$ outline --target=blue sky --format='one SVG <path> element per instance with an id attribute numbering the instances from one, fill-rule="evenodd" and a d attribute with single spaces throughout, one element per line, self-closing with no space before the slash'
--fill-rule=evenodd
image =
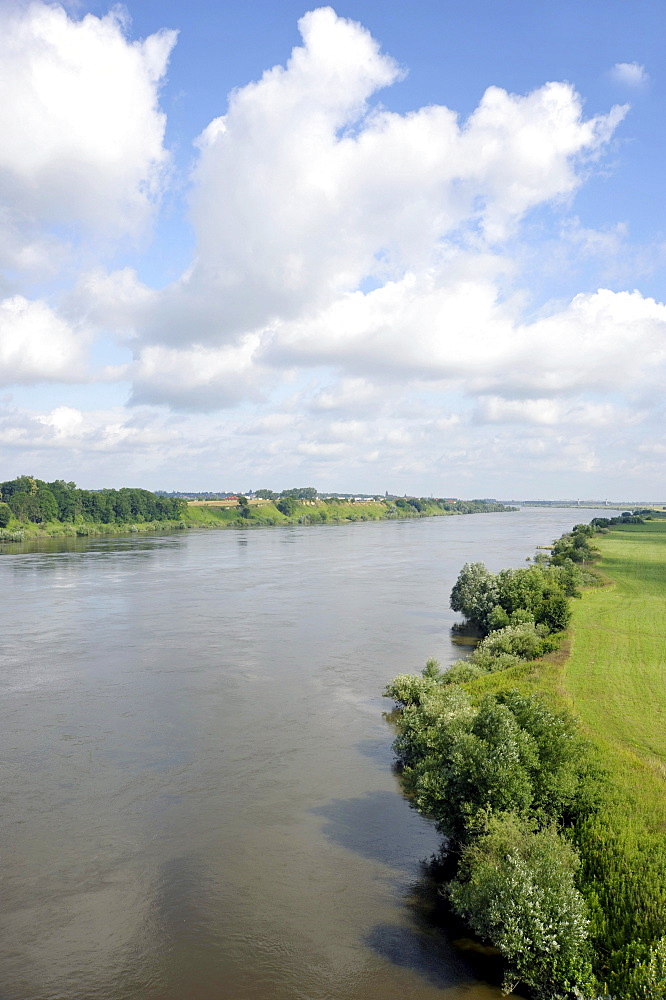
<path id="1" fill-rule="evenodd" d="M 666 220 L 663 194 L 664 4 L 625 0 L 549 3 L 344 3 L 329 9 L 263 2 L 210 4 L 144 1 L 111 11 L 104 3 L 30 4 L 0 2 L 0 264 L 0 454 L 4 479 L 26 471 L 45 479 L 61 477 L 88 487 L 131 485 L 169 489 L 242 489 L 310 484 L 329 489 L 467 496 L 663 498 Z"/>

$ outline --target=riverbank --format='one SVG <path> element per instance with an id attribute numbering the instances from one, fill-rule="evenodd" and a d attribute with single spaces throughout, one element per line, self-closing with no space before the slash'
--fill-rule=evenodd
<path id="1" fill-rule="evenodd" d="M 644 824 L 645 829 L 666 835 L 666 521 L 648 521 L 640 525 L 619 525 L 593 539 L 600 555 L 595 567 L 604 585 L 585 590 L 580 600 L 571 601 L 572 618 L 568 636 L 560 649 L 548 656 L 482 677 L 466 686 L 478 696 L 517 688 L 526 693 L 540 692 L 552 707 L 569 709 L 577 715 L 587 736 L 593 740 L 611 777 L 614 790 L 625 802 L 624 815 Z"/>
<path id="2" fill-rule="evenodd" d="M 0 544 L 10 542 L 22 542 L 41 539 L 126 535 L 136 533 L 165 532 L 184 530 L 188 525 L 180 520 L 166 520 L 129 523 L 108 523 L 80 520 L 72 522 L 51 521 L 36 523 L 13 520 L 6 528 L 0 529 Z"/>
<path id="3" fill-rule="evenodd" d="M 408 499 L 365 501 L 335 499 L 291 500 L 285 505 L 285 500 L 267 501 L 242 506 L 225 502 L 189 503 L 183 512 L 182 519 L 185 526 L 208 527 L 239 527 L 358 522 L 495 512 L 505 512 L 517 509 L 497 503 L 476 500 L 468 501 L 444 501 L 412 498 Z"/>
<path id="4" fill-rule="evenodd" d="M 616 525 L 598 517 L 591 527 L 579 525 L 552 545 L 549 564 L 539 560 L 534 568 L 491 575 L 481 563 L 464 566 L 452 593 L 451 606 L 465 614 L 486 635 L 470 658 L 443 675 L 432 660 L 420 676 L 399 675 L 385 692 L 405 709 L 397 718 L 399 735 L 394 745 L 406 787 L 419 809 L 434 818 L 447 839 L 442 853 L 450 870 L 442 886 L 454 909 L 482 939 L 496 944 L 506 959 L 509 978 L 531 984 L 539 997 L 595 997 L 600 993 L 624 1000 L 666 1000 L 666 760 L 664 663 L 666 659 L 666 524 L 630 518 Z M 534 647 L 544 607 L 536 585 L 577 572 L 579 582 L 567 592 L 573 598 L 559 628 L 571 620 L 565 642 L 554 642 L 545 658 L 525 643 L 530 635 Z M 589 542 L 596 526 L 597 581 L 573 567 L 589 565 L 596 552 Z M 516 619 L 507 627 L 498 619 L 517 602 Z M 558 943 L 555 957 L 543 937 L 544 926 Z M 558 914 L 566 910 L 566 900 L 578 902 L 563 924 Z M 572 944 L 570 927 L 577 926 L 580 939 Z M 558 890 L 551 879 L 559 864 Z M 533 623 L 520 624 L 531 610 Z M 524 872 L 516 882 L 513 869 Z"/>
<path id="5" fill-rule="evenodd" d="M 519 690 L 542 694 L 552 706 L 571 710 L 578 717 L 607 779 L 596 813 L 571 832 L 582 859 L 580 886 L 591 912 L 591 935 L 598 975 L 608 983 L 611 995 L 662 1000 L 666 995 L 666 643 L 666 523 L 657 520 L 636 525 L 618 525 L 593 540 L 601 556 L 596 567 L 606 585 L 584 591 L 581 600 L 572 602 L 572 620 L 567 644 L 552 656 L 486 677 L 468 686 L 470 692 Z M 632 991 L 635 975 L 642 976 L 638 992 Z"/>
<path id="6" fill-rule="evenodd" d="M 409 501 L 349 501 L 337 500 L 320 500 L 291 501 L 286 511 L 279 509 L 280 501 L 249 504 L 245 506 L 229 502 L 190 503 L 182 507 L 180 519 L 111 523 L 78 519 L 72 522 L 64 522 L 55 520 L 37 523 L 13 518 L 6 528 L 0 530 L 0 542 L 23 541 L 40 538 L 71 537 L 198 529 L 254 528 L 287 525 L 339 524 L 353 522 L 406 519 L 439 516 L 456 516 L 465 514 L 512 511 L 516 509 L 499 504 L 480 501 L 457 501 L 453 502 L 421 500 Z"/>

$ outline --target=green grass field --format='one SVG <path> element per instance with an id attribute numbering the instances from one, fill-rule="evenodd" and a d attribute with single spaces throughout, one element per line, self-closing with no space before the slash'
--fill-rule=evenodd
<path id="1" fill-rule="evenodd" d="M 613 582 L 608 586 L 586 592 L 582 600 L 574 602 L 571 654 L 561 681 L 586 730 L 601 746 L 611 766 L 614 780 L 650 823 L 666 831 L 666 523 L 653 521 L 640 525 L 614 528 L 608 535 L 594 539 L 603 557 L 598 568 Z"/>

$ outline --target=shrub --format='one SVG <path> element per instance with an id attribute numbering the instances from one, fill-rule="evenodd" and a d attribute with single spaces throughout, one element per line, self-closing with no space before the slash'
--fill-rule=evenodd
<path id="1" fill-rule="evenodd" d="M 295 512 L 297 508 L 297 503 L 293 497 L 288 496 L 276 501 L 275 506 L 279 512 L 288 517 L 292 516 Z"/>
<path id="2" fill-rule="evenodd" d="M 433 692 L 437 682 L 419 675 L 405 673 L 396 676 L 391 683 L 386 686 L 384 696 L 391 698 L 400 705 L 420 705 L 425 696 Z"/>
<path id="3" fill-rule="evenodd" d="M 646 960 L 637 964 L 628 978 L 625 995 L 627 1000 L 666 1000 L 666 937 L 662 937 L 652 947 Z"/>
<path id="4" fill-rule="evenodd" d="M 483 666 L 465 660 L 455 662 L 448 671 L 443 674 L 441 683 L 446 685 L 470 682 L 488 672 Z"/>
<path id="5" fill-rule="evenodd" d="M 0 501 L 0 528 L 6 528 L 12 516 L 12 511 L 8 504 Z"/>
<path id="6" fill-rule="evenodd" d="M 492 632 L 480 642 L 477 648 L 480 654 L 486 653 L 493 657 L 506 654 L 529 660 L 535 659 L 553 648 L 553 644 L 544 633 L 544 629 L 528 622 L 523 624 L 510 625 Z"/>
<path id="7" fill-rule="evenodd" d="M 466 619 L 474 624 L 484 632 L 490 631 L 490 617 L 498 603 L 498 588 L 495 576 L 489 572 L 483 563 L 467 563 L 462 569 L 451 593 L 450 604 L 452 610 L 462 613 Z"/>
<path id="8" fill-rule="evenodd" d="M 495 945 L 507 961 L 504 988 L 509 993 L 520 981 L 531 987 L 536 997 L 545 1000 L 591 996 L 593 983 L 587 937 L 588 922 L 584 900 L 573 883 L 579 860 L 575 851 L 551 826 L 536 832 L 516 815 L 489 817 L 486 832 L 463 849 L 457 878 L 447 888 L 454 911 L 465 920 L 479 936 Z"/>

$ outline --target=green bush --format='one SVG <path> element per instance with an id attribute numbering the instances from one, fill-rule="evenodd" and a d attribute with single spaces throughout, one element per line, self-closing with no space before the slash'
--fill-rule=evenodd
<path id="1" fill-rule="evenodd" d="M 650 950 L 648 957 L 643 961 L 638 963 L 628 977 L 625 994 L 626 1000 L 666 1000 L 666 937 L 661 937 Z"/>
<path id="2" fill-rule="evenodd" d="M 10 521 L 12 516 L 12 511 L 8 504 L 0 501 L 0 528 L 6 528 Z"/>
<path id="3" fill-rule="evenodd" d="M 294 514 L 297 509 L 297 504 L 295 499 L 289 495 L 275 502 L 276 509 L 285 516 L 290 517 Z"/>
<path id="4" fill-rule="evenodd" d="M 532 660 L 552 650 L 554 642 L 545 635 L 543 627 L 529 623 L 510 625 L 492 632 L 479 643 L 477 650 L 478 654 L 486 653 L 495 658 L 501 654 L 507 654 L 527 660 Z M 477 661 L 473 654 L 472 662 Z"/>
<path id="5" fill-rule="evenodd" d="M 573 883 L 579 862 L 576 853 L 552 826 L 536 831 L 514 814 L 489 817 L 486 832 L 463 849 L 457 877 L 448 887 L 448 894 L 455 912 L 464 919 L 479 936 L 497 947 L 507 961 L 504 988 L 509 993 L 520 982 L 530 986 L 536 997 L 545 1000 L 566 1000 L 592 996 L 594 984 L 587 941 L 588 920 L 584 900 Z"/>

